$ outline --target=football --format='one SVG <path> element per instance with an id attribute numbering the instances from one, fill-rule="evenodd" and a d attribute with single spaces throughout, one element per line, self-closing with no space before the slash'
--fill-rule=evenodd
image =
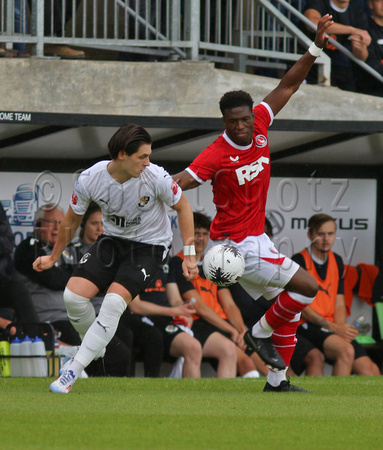
<path id="1" fill-rule="evenodd" d="M 236 283 L 240 279 L 244 272 L 245 268 L 245 261 L 241 252 L 234 246 L 227 244 L 219 244 L 212 247 L 206 254 L 203 260 L 203 272 L 208 280 L 219 286 L 226 287 Z"/>

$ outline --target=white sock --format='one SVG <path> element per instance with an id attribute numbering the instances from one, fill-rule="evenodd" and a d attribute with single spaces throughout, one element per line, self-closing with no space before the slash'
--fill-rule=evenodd
<path id="1" fill-rule="evenodd" d="M 282 370 L 274 369 L 269 369 L 268 375 L 267 376 L 267 380 L 270 385 L 274 387 L 278 387 L 279 386 L 281 382 L 286 380 L 286 376 L 287 368 Z"/>
<path id="2" fill-rule="evenodd" d="M 81 364 L 84 368 L 88 366 L 91 361 L 97 357 L 107 345 L 113 337 L 116 331 L 121 316 L 126 309 L 127 305 L 123 298 L 119 295 L 115 293 L 107 293 L 104 299 L 98 316 L 89 329 L 84 337 L 82 344 L 74 360 Z"/>
<path id="3" fill-rule="evenodd" d="M 84 369 L 84 366 L 80 363 L 78 361 L 72 360 L 71 364 L 70 365 L 67 369 L 67 370 L 71 370 L 76 378 L 78 378 L 81 373 Z"/>
<path id="4" fill-rule="evenodd" d="M 73 326 L 79 334 L 81 339 L 83 338 L 90 327 L 93 323 L 95 319 L 95 313 L 94 308 L 89 299 L 76 294 L 71 291 L 67 288 L 65 288 L 63 296 L 69 318 Z"/>
<path id="5" fill-rule="evenodd" d="M 266 321 L 263 316 L 253 327 L 252 330 L 252 334 L 254 337 L 263 338 L 267 338 L 271 336 L 274 330 L 270 327 Z"/>

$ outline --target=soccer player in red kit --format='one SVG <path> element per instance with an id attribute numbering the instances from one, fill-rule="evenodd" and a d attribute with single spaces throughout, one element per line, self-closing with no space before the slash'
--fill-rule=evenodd
<path id="1" fill-rule="evenodd" d="M 255 300 L 262 296 L 274 303 L 261 319 L 244 336 L 248 346 L 257 352 L 270 367 L 264 392 L 309 392 L 286 381 L 286 373 L 296 342 L 296 331 L 301 311 L 312 302 L 318 290 L 315 279 L 290 259 L 278 252 L 264 231 L 265 209 L 270 178 L 270 155 L 267 132 L 274 118 L 300 86 L 321 50 L 327 45 L 328 37 L 324 32 L 333 24 L 331 15 L 325 15 L 319 20 L 315 41 L 305 53 L 284 76 L 277 87 L 253 110 L 253 101 L 250 95 L 243 91 L 231 91 L 223 95 L 219 104 L 225 129 L 224 133 L 195 159 L 187 169 L 173 176 L 183 190 L 196 187 L 206 181 L 211 180 L 217 213 L 212 224 L 210 237 L 215 243 L 226 242 L 236 246 L 244 255 L 247 267 L 239 283 Z"/>

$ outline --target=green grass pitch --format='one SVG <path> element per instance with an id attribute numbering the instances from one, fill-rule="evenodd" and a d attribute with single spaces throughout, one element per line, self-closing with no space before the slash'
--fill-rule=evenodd
<path id="1" fill-rule="evenodd" d="M 2 410 L 0 417 L 0 447 L 5 450 L 20 449 L 181 449 L 279 449 L 284 450 L 295 449 L 383 449 L 383 377 L 301 378 L 291 380 L 299 386 L 312 390 L 313 394 L 289 393 L 262 393 L 265 379 L 235 379 L 223 380 L 212 378 L 176 380 L 171 379 L 117 378 L 78 379 L 70 395 L 49 394 L 48 389 L 51 379 L 15 378 L 0 378 L 0 395 Z"/>

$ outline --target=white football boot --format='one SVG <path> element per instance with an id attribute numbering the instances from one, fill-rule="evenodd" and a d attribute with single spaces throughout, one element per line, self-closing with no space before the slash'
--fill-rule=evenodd
<path id="1" fill-rule="evenodd" d="M 63 374 L 57 379 L 53 382 L 51 383 L 49 388 L 50 392 L 66 394 L 69 393 L 72 388 L 73 385 L 77 378 L 75 376 L 73 371 L 69 368 L 65 370 Z"/>

